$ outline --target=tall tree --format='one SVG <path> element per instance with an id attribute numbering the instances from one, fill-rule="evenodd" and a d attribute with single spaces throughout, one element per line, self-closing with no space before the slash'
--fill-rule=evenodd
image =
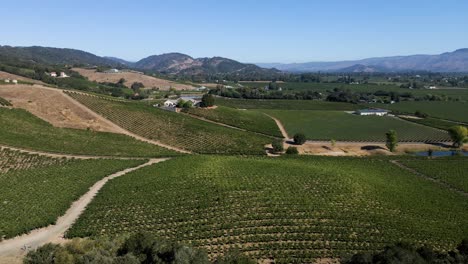
<path id="1" fill-rule="evenodd" d="M 448 132 L 453 142 L 454 147 L 458 147 L 457 148 L 464 146 L 462 145 L 468 141 L 468 130 L 466 127 L 462 126 L 454 126 L 450 128 L 449 128 Z"/>
<path id="2" fill-rule="evenodd" d="M 386 133 L 386 147 L 392 152 L 394 152 L 395 151 L 397 146 L 398 146 L 398 141 L 397 134 L 395 130 L 390 130 L 390 131 Z"/>

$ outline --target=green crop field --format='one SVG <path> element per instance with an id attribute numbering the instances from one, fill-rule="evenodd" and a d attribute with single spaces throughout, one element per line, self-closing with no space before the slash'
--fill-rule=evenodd
<path id="1" fill-rule="evenodd" d="M 381 142 L 385 141 L 385 133 L 392 129 L 397 131 L 398 137 L 400 141 L 413 142 L 428 142 L 449 141 L 450 139 L 447 132 L 443 131 L 405 121 L 392 117 L 364 116 L 360 116 L 344 112 L 336 111 L 279 110 L 261 110 L 279 119 L 285 127 L 290 137 L 300 132 L 305 134 L 307 139 L 314 140 L 329 140 L 333 139 L 341 141 L 372 141 Z"/>
<path id="2" fill-rule="evenodd" d="M 432 127 L 440 129 L 447 130 L 452 127 L 458 125 L 463 125 L 462 123 L 458 123 L 453 121 L 449 121 L 430 117 L 420 119 L 410 118 L 406 118 L 402 117 L 402 119 L 412 122 Z"/>
<path id="3" fill-rule="evenodd" d="M 5 150 L 0 150 L 0 240 L 10 238 L 27 232 L 33 229 L 53 224 L 59 216 L 64 214 L 71 204 L 82 195 L 97 181 L 106 176 L 129 167 L 133 167 L 145 162 L 140 160 L 71 160 L 57 159 Z"/>
<path id="4" fill-rule="evenodd" d="M 155 157 L 179 155 L 176 152 L 137 140 L 125 135 L 63 128 L 57 128 L 24 110 L 0 108 L 0 144 L 18 147 L 51 152 L 90 155 L 117 156 Z"/>
<path id="5" fill-rule="evenodd" d="M 440 180 L 458 189 L 468 193 L 468 160 L 463 159 L 461 160 L 455 160 L 433 159 L 431 160 L 410 160 L 402 162 L 405 165 L 427 176 L 435 178 Z"/>
<path id="6" fill-rule="evenodd" d="M 347 103 L 342 103 L 322 101 L 310 100 L 266 100 L 244 99 L 232 99 L 228 98 L 216 97 L 215 102 L 216 104 L 233 108 L 242 109 L 271 109 L 294 110 L 350 110 L 348 111 L 355 110 L 362 108 L 358 105 Z"/>
<path id="7" fill-rule="evenodd" d="M 279 129 L 274 120 L 264 114 L 260 112 L 248 110 L 239 110 L 231 108 L 221 106 L 214 109 L 194 108 L 188 109 L 188 113 L 205 118 L 206 119 L 226 124 L 232 126 L 251 131 L 273 136 L 278 137 L 283 137 Z"/>
<path id="8" fill-rule="evenodd" d="M 468 235 L 468 200 L 458 194 L 400 168 L 386 160 L 355 158 L 336 158 L 314 157 L 280 158 L 204 156 L 186 156 L 142 169 L 111 181 L 107 184 L 68 233 L 67 237 L 93 237 L 118 235 L 146 230 L 162 237 L 207 249 L 211 257 L 236 248 L 257 259 L 275 258 L 275 263 L 308 263 L 319 257 L 340 257 L 359 251 L 372 251 L 401 240 L 408 241 L 420 245 L 425 244 L 443 249 L 449 249 Z"/>
<path id="9" fill-rule="evenodd" d="M 412 102 L 407 101 L 388 105 L 390 104 L 372 104 L 371 107 L 380 107 L 386 109 L 407 113 L 414 114 L 417 110 L 427 114 L 432 117 L 468 123 L 468 102 L 456 102 L 434 101 L 418 101 Z"/>
<path id="10" fill-rule="evenodd" d="M 264 146 L 272 141 L 270 138 L 249 132 L 242 131 L 207 122 L 182 114 L 162 110 L 143 104 L 135 102 L 118 102 L 80 94 L 70 93 L 68 94 L 94 111 L 104 116 L 118 125 L 136 134 L 150 139 L 154 139 L 166 144 L 199 153 L 236 154 L 265 154 L 264 150 Z"/>

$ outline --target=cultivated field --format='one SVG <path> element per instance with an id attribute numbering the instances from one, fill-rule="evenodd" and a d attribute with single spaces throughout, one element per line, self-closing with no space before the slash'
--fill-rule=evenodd
<path id="1" fill-rule="evenodd" d="M 405 165 L 427 176 L 435 178 L 440 180 L 458 189 L 468 193 L 468 160 L 455 160 L 433 159 L 431 160 L 410 160 L 402 162 Z"/>
<path id="2" fill-rule="evenodd" d="M 96 72 L 96 70 L 77 68 L 73 68 L 72 70 L 77 72 L 92 81 L 101 82 L 106 82 L 117 83 L 122 77 L 127 81 L 123 84 L 130 88 L 134 82 L 141 82 L 147 88 L 158 88 L 162 90 L 167 90 L 171 88 L 178 90 L 190 90 L 194 88 L 192 86 L 149 76 L 133 72 L 123 72 L 112 74 L 108 73 Z"/>
<path id="3" fill-rule="evenodd" d="M 88 109 L 78 104 L 72 99 L 65 95 L 62 90 L 35 85 L 36 86 L 24 85 L 4 85 L 0 87 L 0 96 L 10 101 L 14 107 L 24 109 L 30 112 L 36 116 L 50 123 L 54 126 L 81 129 L 89 129 L 97 131 L 111 132 L 116 133 L 121 133 L 120 129 L 113 124 L 95 114 Z"/>
<path id="4" fill-rule="evenodd" d="M 233 108 L 242 109 L 271 109 L 294 110 L 337 110 L 350 111 L 359 109 L 363 107 L 354 104 L 321 101 L 309 100 L 265 100 L 243 99 L 233 99 L 228 98 L 216 97 L 215 102 L 216 104 Z"/>
<path id="5" fill-rule="evenodd" d="M 427 114 L 432 117 L 468 123 L 468 102 L 455 102 L 433 101 L 420 101 L 416 102 L 401 102 L 389 105 L 372 104 L 373 107 L 381 107 L 386 109 L 395 110 L 401 112 L 413 114 L 417 111 L 420 111 Z"/>
<path id="6" fill-rule="evenodd" d="M 391 117 L 365 116 L 360 116 L 339 111 L 327 111 L 289 110 L 285 111 L 281 110 L 261 110 L 279 119 L 286 129 L 289 135 L 293 135 L 300 132 L 305 134 L 308 140 L 324 140 L 328 141 L 332 139 L 340 141 L 355 141 L 380 142 L 385 141 L 385 133 L 392 129 L 397 131 L 398 139 L 403 142 L 430 142 L 449 141 L 450 139 L 447 133 L 443 131 L 405 121 Z"/>
<path id="7" fill-rule="evenodd" d="M 281 133 L 273 119 L 260 112 L 248 110 L 239 110 L 227 107 L 220 106 L 214 109 L 194 108 L 188 109 L 187 111 L 189 114 L 198 116 L 206 119 L 225 124 L 247 130 L 260 133 L 277 137 L 282 137 Z"/>
<path id="8" fill-rule="evenodd" d="M 75 93 L 68 93 L 74 98 L 96 112 L 104 116 L 108 119 L 120 126 L 136 134 L 149 139 L 156 140 L 165 144 L 198 153 L 223 154 L 264 154 L 264 146 L 272 141 L 269 138 L 249 132 L 238 130 L 207 122 L 182 114 L 161 110 L 141 103 L 133 102 L 121 102 L 103 99 L 98 97 Z"/>
<path id="9" fill-rule="evenodd" d="M 212 257 L 233 248 L 238 249 L 259 260 L 274 259 L 276 263 L 312 262 L 315 258 L 334 258 L 344 256 L 360 251 L 380 250 L 386 245 L 402 240 L 420 245 L 425 244 L 443 249 L 451 248 L 468 234 L 468 200 L 458 194 L 400 168 L 386 160 L 354 158 L 301 157 L 295 158 L 251 158 L 211 156 L 185 156 L 143 169 L 109 182 L 86 210 L 83 215 L 68 233 L 68 237 L 118 235 L 146 230 L 159 236 L 205 248 Z"/>
<path id="10" fill-rule="evenodd" d="M 150 157 L 170 156 L 177 155 L 176 152 L 154 145 L 137 140 L 125 135 L 64 128 L 57 128 L 22 109 L 14 109 L 0 108 L 0 144 L 23 148 L 60 153 L 88 155 L 113 156 L 127 156 Z"/>
<path id="11" fill-rule="evenodd" d="M 140 160 L 73 160 L 57 159 L 21 153 L 2 149 L 0 153 L 0 199 L 1 203 L 0 210 L 0 241 L 29 231 L 36 228 L 46 226 L 51 224 L 70 207 L 71 203 L 87 191 L 90 186 L 103 177 L 128 167 L 136 166 L 144 162 Z"/>

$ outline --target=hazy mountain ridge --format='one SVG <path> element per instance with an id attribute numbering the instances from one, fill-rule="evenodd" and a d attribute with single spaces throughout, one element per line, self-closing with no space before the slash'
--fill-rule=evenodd
<path id="1" fill-rule="evenodd" d="M 360 65 L 366 66 L 377 69 L 378 71 L 391 72 L 416 71 L 449 72 L 468 72 L 468 49 L 460 49 L 453 52 L 448 52 L 437 55 L 416 55 L 402 56 L 382 57 L 370 58 L 358 60 L 327 62 L 318 62 L 296 63 L 287 64 L 275 63 L 258 63 L 257 65 L 261 67 L 275 67 L 280 70 L 291 72 L 311 72 L 322 71 L 345 72 L 349 71 L 348 67 L 352 69 Z"/>

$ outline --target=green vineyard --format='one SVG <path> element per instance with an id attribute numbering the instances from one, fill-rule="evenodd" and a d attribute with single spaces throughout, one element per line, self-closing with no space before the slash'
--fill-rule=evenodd
<path id="1" fill-rule="evenodd" d="M 116 134 L 55 127 L 24 110 L 20 109 L 12 109 L 0 108 L 0 144 L 17 147 L 45 151 L 59 153 L 63 153 L 87 155 L 114 156 L 153 157 L 160 157 L 175 156 L 179 153 L 164 148 L 137 140 L 125 135 Z"/>
<path id="2" fill-rule="evenodd" d="M 35 155 L 31 155 L 3 149 L 0 154 L 0 241 L 28 232 L 33 229 L 46 226 L 54 223 L 60 215 L 64 214 L 71 204 L 82 195 L 97 181 L 106 176 L 129 167 L 133 167 L 145 162 L 141 160 L 70 160 L 51 158 Z"/>
<path id="3" fill-rule="evenodd" d="M 220 97 L 216 97 L 215 102 L 218 105 L 234 108 L 241 109 L 270 109 L 293 110 L 336 110 L 349 111 L 356 110 L 360 108 L 358 105 L 347 103 L 342 103 L 322 101 L 310 100 L 283 100 L 279 99 L 271 100 L 240 99 L 226 98 Z"/>
<path id="4" fill-rule="evenodd" d="M 385 142 L 385 134 L 390 130 L 394 130 L 397 132 L 399 141 L 404 142 L 440 142 L 451 141 L 447 132 L 392 117 L 366 116 L 361 116 L 339 111 L 325 111 L 289 110 L 285 111 L 281 110 L 261 110 L 279 119 L 285 127 L 289 135 L 293 135 L 300 132 L 304 133 L 309 140 L 323 140 L 327 141 L 333 139 L 340 141 L 360 141 Z"/>
<path id="5" fill-rule="evenodd" d="M 462 191 L 468 193 L 468 160 L 464 159 L 458 160 L 442 160 L 434 159 L 432 160 L 413 160 L 403 161 L 402 163 L 408 167 L 413 169 L 425 175 L 442 181 L 453 187 Z"/>
<path id="6" fill-rule="evenodd" d="M 274 120 L 267 116 L 262 113 L 254 111 L 240 110 L 220 106 L 215 109 L 192 108 L 187 110 L 188 113 L 194 115 L 210 120 L 221 123 L 247 130 L 277 137 L 283 137 L 279 129 Z"/>
<path id="7" fill-rule="evenodd" d="M 162 110 L 142 104 L 133 102 L 119 102 L 77 93 L 67 93 L 71 96 L 94 111 L 100 114 L 120 126 L 134 133 L 149 139 L 157 140 L 165 144 L 177 147 L 198 153 L 223 154 L 251 154 L 260 155 L 265 154 L 264 147 L 266 144 L 270 143 L 271 139 L 267 137 L 214 124 L 207 122 L 185 115 Z"/>
<path id="8" fill-rule="evenodd" d="M 442 249 L 451 248 L 468 234 L 468 201 L 459 195 L 401 169 L 386 160 L 354 158 L 303 157 L 297 158 L 252 158 L 209 156 L 185 156 L 145 168 L 109 182 L 66 235 L 70 237 L 85 237 L 114 236 L 146 230 L 160 237 L 189 244 L 207 250 L 212 258 L 235 248 L 258 260 L 275 259 L 275 263 L 299 263 L 312 262 L 315 258 L 342 257 L 353 253 L 378 250 L 389 244 L 402 240 L 421 245 L 425 244 Z"/>

